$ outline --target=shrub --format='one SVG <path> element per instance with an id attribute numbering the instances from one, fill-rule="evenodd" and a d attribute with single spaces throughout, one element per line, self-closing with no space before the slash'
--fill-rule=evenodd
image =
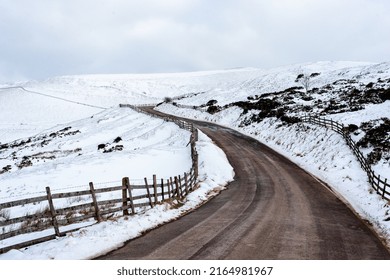
<path id="1" fill-rule="evenodd" d="M 221 109 L 221 107 L 219 106 L 211 105 L 213 106 L 209 106 L 207 110 L 208 113 L 210 114 L 214 114 L 220 111 Z"/>
<path id="2" fill-rule="evenodd" d="M 170 103 L 174 100 L 170 97 L 165 97 L 164 100 L 165 103 Z"/>
<path id="3" fill-rule="evenodd" d="M 212 106 L 218 103 L 218 101 L 216 100 L 209 100 L 206 104 L 206 106 Z"/>

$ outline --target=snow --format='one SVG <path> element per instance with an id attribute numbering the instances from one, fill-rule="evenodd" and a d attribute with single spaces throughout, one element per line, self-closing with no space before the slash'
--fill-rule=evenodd
<path id="1" fill-rule="evenodd" d="M 207 113 L 189 109 L 183 109 L 167 104 L 157 107 L 160 111 L 189 118 L 214 122 L 222 124 L 254 138 L 267 145 L 276 151 L 285 156 L 330 186 L 334 193 L 345 202 L 364 219 L 370 221 L 380 236 L 390 244 L 390 208 L 388 202 L 375 193 L 369 184 L 366 173 L 362 169 L 358 161 L 341 136 L 329 129 L 309 124 L 296 124 L 288 126 L 281 126 L 279 121 L 274 118 L 267 119 L 260 123 L 244 127 L 240 126 L 240 115 L 242 110 L 236 106 L 212 115 Z M 380 116 L 387 116 L 388 112 L 382 111 Z M 389 168 L 382 168 L 388 172 Z"/>
<path id="2" fill-rule="evenodd" d="M 31 246 L 23 250 L 12 250 L 6 253 L 0 255 L 0 260 L 45 259 L 90 259 L 120 247 L 128 240 L 137 237 L 146 231 L 154 228 L 166 222 L 176 219 L 185 213 L 194 209 L 199 206 L 222 190 L 224 185 L 233 179 L 234 173 L 224 153 L 216 146 L 212 142 L 205 134 L 199 132 L 199 140 L 197 144 L 199 155 L 199 170 L 200 184 L 198 188 L 185 198 L 184 205 L 179 207 L 166 203 L 157 206 L 144 212 L 131 216 L 121 217 L 117 219 L 106 221 L 86 227 L 51 241 Z"/>
<path id="3" fill-rule="evenodd" d="M 0 89 L 0 142 L 5 143 L 16 139 L 30 136 L 38 133 L 45 129 L 61 124 L 89 116 L 102 110 L 101 109 L 80 105 L 80 104 L 65 102 L 61 100 L 49 98 L 44 96 L 25 91 L 19 88 L 9 88 L 5 89 Z"/>
<path id="4" fill-rule="evenodd" d="M 246 68 L 201 72 L 158 74 L 90 75 L 56 77 L 43 81 L 30 81 L 7 85 L 0 89 L 0 145 L 14 143 L 13 147 L 0 151 L 0 173 L 3 167 L 12 166 L 9 171 L 0 174 L 0 202 L 45 194 L 45 186 L 50 186 L 54 192 L 81 190 L 88 188 L 88 183 L 92 181 L 101 187 L 116 185 L 125 175 L 136 182 L 155 174 L 159 177 L 169 177 L 188 171 L 190 167 L 189 131 L 179 129 L 176 125 L 135 112 L 128 108 L 118 108 L 119 103 L 140 104 L 157 104 L 169 96 L 180 105 L 200 106 L 215 98 L 219 106 L 246 100 L 248 96 L 260 95 L 298 86 L 295 80 L 299 73 L 322 73 L 311 81 L 314 88 L 344 80 L 357 80 L 357 87 L 363 88 L 367 83 L 390 79 L 390 63 L 375 63 L 342 61 L 320 62 L 284 66 L 271 69 Z M 370 222 L 381 237 L 390 242 L 390 205 L 373 192 L 358 162 L 340 135 L 322 127 L 306 124 L 281 125 L 279 120 L 268 118 L 261 122 L 245 126 L 241 125 L 244 117 L 242 109 L 234 106 L 225 109 L 213 115 L 197 110 L 179 108 L 168 104 L 162 104 L 158 110 L 177 115 L 214 122 L 230 127 L 259 140 L 287 157 L 330 186 L 332 190 L 362 217 Z M 57 239 L 0 255 L 0 259 L 89 259 L 121 246 L 127 240 L 196 208 L 223 189 L 225 184 L 233 179 L 234 173 L 223 152 L 200 132 L 198 141 L 200 187 L 186 198 L 186 203 L 178 208 L 166 203 L 135 215 L 91 225 Z M 333 114 L 327 117 L 346 124 L 357 124 L 386 117 L 390 118 L 390 100 L 379 104 L 366 104 L 361 111 Z M 390 167 L 383 160 L 374 166 L 376 172 L 389 178 Z M 337 93 L 315 94 L 315 99 L 328 100 L 336 97 Z M 19 236 L 11 240 L 0 241 L 0 247 L 19 241 L 26 237 Z M 31 160 L 32 166 L 19 168 L 25 156 Z M 314 106 L 314 102 L 293 98 L 299 104 Z M 20 211 L 35 211 L 35 209 L 17 209 L 9 215 L 16 215 Z M 98 144 L 104 144 L 106 148 L 98 150 Z M 337 89 L 343 86 L 341 82 L 333 87 Z M 260 113 L 253 109 L 247 115 Z M 114 141 L 117 137 L 122 138 L 118 143 Z"/>
<path id="5" fill-rule="evenodd" d="M 28 144 L 9 149 L 1 153 L 0 166 L 11 165 L 11 170 L 1 175 L 0 201 L 31 196 L 32 193 L 45 192 L 45 186 L 50 186 L 53 191 L 70 186 L 88 185 L 91 181 L 96 183 L 118 181 L 127 176 L 133 180 L 150 177 L 155 174 L 163 178 L 188 171 L 191 167 L 190 149 L 187 145 L 190 137 L 190 133 L 171 123 L 136 112 L 127 108 L 111 108 L 103 111 L 88 118 L 66 124 L 65 127 L 72 127 L 65 134 L 46 138 L 47 144 L 42 145 L 41 137 L 46 136 L 61 129 L 63 125 L 52 128 L 39 134 Z M 123 150 L 105 153 L 97 148 L 100 143 L 107 144 L 106 150 L 119 144 L 123 146 Z M 28 156 L 31 160 L 33 165 L 21 169 L 17 166 L 23 158 Z M 120 142 L 112 143 L 118 137 L 122 138 Z M 73 135 L 65 135 L 70 132 L 78 132 Z M 53 159 L 47 158 L 52 155 Z"/>

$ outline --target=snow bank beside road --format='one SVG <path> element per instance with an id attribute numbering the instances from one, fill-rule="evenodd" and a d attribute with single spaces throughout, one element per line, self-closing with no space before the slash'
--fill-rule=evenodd
<path id="1" fill-rule="evenodd" d="M 318 126 L 303 123 L 286 126 L 274 118 L 268 118 L 259 123 L 254 123 L 248 126 L 240 127 L 241 121 L 240 117 L 241 109 L 237 107 L 232 107 L 212 115 L 195 110 L 179 108 L 168 104 L 158 106 L 158 110 L 171 114 L 179 115 L 184 117 L 214 122 L 228 126 L 254 138 L 267 145 L 288 158 L 315 176 L 328 184 L 336 194 L 349 204 L 362 218 L 369 221 L 375 228 L 379 235 L 383 237 L 390 244 L 390 205 L 373 191 L 368 181 L 366 174 L 362 169 L 358 161 L 341 136 L 331 130 Z"/>
<path id="2" fill-rule="evenodd" d="M 128 240 L 136 237 L 140 235 L 145 231 L 167 222 L 178 218 L 185 213 L 194 209 L 199 206 L 212 197 L 219 193 L 228 182 L 233 180 L 234 172 L 225 155 L 205 134 L 199 132 L 199 140 L 197 143 L 197 147 L 199 155 L 199 173 L 200 183 L 198 188 L 185 198 L 184 205 L 178 208 L 166 203 L 158 205 L 154 208 L 132 216 L 121 217 L 117 219 L 105 221 L 99 224 L 84 228 L 57 239 L 18 250 L 12 250 L 4 254 L 0 255 L 0 260 L 15 259 L 88 259 L 96 257 L 122 246 Z"/>

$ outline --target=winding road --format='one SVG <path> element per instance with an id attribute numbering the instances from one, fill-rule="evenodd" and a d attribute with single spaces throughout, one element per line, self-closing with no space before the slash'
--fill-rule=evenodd
<path id="1" fill-rule="evenodd" d="M 323 184 L 295 164 L 266 146 L 253 139 L 230 129 L 209 123 L 195 122 L 196 126 L 213 139 L 216 144 L 223 149 L 235 171 L 235 180 L 228 185 L 226 190 L 196 210 L 175 221 L 166 224 L 126 243 L 123 247 L 98 258 L 115 260 L 124 259 L 270 259 L 278 260 L 299 259 L 390 259 L 390 253 L 369 227 L 362 221 Z"/>

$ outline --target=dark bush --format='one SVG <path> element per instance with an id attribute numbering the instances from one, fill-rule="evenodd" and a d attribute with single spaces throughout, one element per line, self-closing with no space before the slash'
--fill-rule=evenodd
<path id="1" fill-rule="evenodd" d="M 17 163 L 18 168 L 21 169 L 25 167 L 28 167 L 33 165 L 32 161 L 28 158 L 30 157 L 24 156 L 22 160 L 18 165 Z"/>
<path id="2" fill-rule="evenodd" d="M 314 100 L 312 99 L 314 98 L 309 95 L 303 95 L 302 94 L 301 99 L 305 101 L 309 101 Z"/>
<path id="3" fill-rule="evenodd" d="M 352 133 L 356 131 L 356 129 L 357 131 L 359 127 L 357 125 L 353 124 L 349 124 L 347 128 L 350 133 Z"/>
<path id="4" fill-rule="evenodd" d="M 374 150 L 367 155 L 367 160 L 369 163 L 370 164 L 375 164 L 381 160 L 382 156 L 382 152 L 380 148 L 375 148 Z"/>
<path id="5" fill-rule="evenodd" d="M 361 128 L 365 133 L 364 137 L 363 137 L 356 143 L 360 147 L 367 148 L 368 146 L 379 147 L 384 151 L 390 151 L 389 130 L 390 132 L 390 120 L 384 117 L 383 123 L 378 126 L 374 127 L 372 122 L 368 122 L 362 123 Z"/>
<path id="6" fill-rule="evenodd" d="M 3 167 L 1 171 L 0 169 L 0 174 L 6 173 L 7 172 L 11 170 L 12 169 L 11 165 L 6 165 L 8 166 Z"/>
<path id="7" fill-rule="evenodd" d="M 0 144 L 0 151 L 1 149 L 5 149 L 9 148 L 9 145 L 8 144 Z"/>
<path id="8" fill-rule="evenodd" d="M 389 100 L 390 100 L 390 88 L 389 88 L 385 90 L 384 91 L 379 93 L 378 96 L 383 102 Z"/>
<path id="9" fill-rule="evenodd" d="M 212 105 L 214 106 L 210 106 L 207 108 L 207 112 L 210 114 L 214 114 L 220 111 L 221 111 L 221 107 L 220 106 L 216 106 Z"/>
<path id="10" fill-rule="evenodd" d="M 320 75 L 320 73 L 311 73 L 310 76 L 312 78 Z"/>
<path id="11" fill-rule="evenodd" d="M 302 73 L 300 74 L 296 77 L 295 83 L 296 82 L 297 82 L 304 77 L 304 74 Z"/>
<path id="12" fill-rule="evenodd" d="M 122 139 L 122 138 L 118 136 L 118 137 L 114 139 L 113 143 L 117 143 L 123 140 Z"/>
<path id="13" fill-rule="evenodd" d="M 283 116 L 279 119 L 284 122 L 289 124 L 293 124 L 301 122 L 301 119 L 297 117 L 293 117 L 284 115 L 285 116 Z"/>
<path id="14" fill-rule="evenodd" d="M 206 104 L 206 106 L 212 106 L 218 103 L 218 101 L 216 100 L 209 100 Z"/>

